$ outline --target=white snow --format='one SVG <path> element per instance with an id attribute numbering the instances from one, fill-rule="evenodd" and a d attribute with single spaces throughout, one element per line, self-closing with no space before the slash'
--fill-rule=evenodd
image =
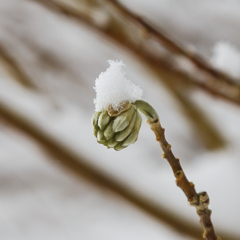
<path id="1" fill-rule="evenodd" d="M 213 49 L 213 55 L 211 59 L 212 64 L 218 69 L 224 71 L 232 76 L 236 78 L 240 78 L 240 52 L 234 45 L 227 41 L 220 41 L 215 44 L 215 45 Z"/>
<path id="2" fill-rule="evenodd" d="M 95 107 L 95 111 L 102 111 L 112 104 L 114 110 L 117 110 L 121 102 L 128 101 L 131 103 L 135 102 L 137 100 L 141 99 L 143 92 L 141 88 L 137 86 L 128 79 L 127 80 L 126 74 L 123 68 L 125 67 L 122 61 L 118 61 L 108 60 L 110 67 L 104 72 L 102 72 L 96 80 L 95 83 L 96 98 L 94 99 Z"/>

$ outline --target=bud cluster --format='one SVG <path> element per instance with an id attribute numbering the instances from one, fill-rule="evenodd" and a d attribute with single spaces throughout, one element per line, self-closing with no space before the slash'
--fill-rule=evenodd
<path id="1" fill-rule="evenodd" d="M 118 111 L 112 109 L 111 104 L 108 109 L 100 112 L 95 112 L 92 118 L 92 123 L 94 136 L 97 138 L 98 143 L 102 144 L 110 148 L 114 148 L 115 150 L 119 150 L 123 149 L 132 144 L 137 140 L 142 121 L 141 115 L 139 113 L 135 105 L 128 102 L 124 102 L 121 106 Z"/>

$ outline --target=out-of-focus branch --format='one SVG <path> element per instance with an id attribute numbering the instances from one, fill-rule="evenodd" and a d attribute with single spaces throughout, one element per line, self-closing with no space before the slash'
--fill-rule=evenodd
<path id="1" fill-rule="evenodd" d="M 154 49 L 148 40 L 154 41 L 157 37 L 157 30 L 151 26 L 147 28 L 131 17 L 126 18 L 126 14 L 123 16 L 116 13 L 118 12 L 113 10 L 120 4 L 115 5 L 109 0 L 103 0 L 101 5 L 98 0 L 96 8 L 105 16 L 105 20 L 101 22 L 94 18 L 95 11 L 91 11 L 88 9 L 82 7 L 81 4 L 76 2 L 72 6 L 67 0 L 30 0 L 33 1 L 38 2 L 53 10 L 70 17 L 78 21 L 84 22 L 95 29 L 106 35 L 119 44 L 125 47 L 139 57 L 153 69 L 161 75 L 168 75 L 168 79 L 164 81 L 173 81 L 175 85 L 187 84 L 192 86 L 196 86 L 216 97 L 224 99 L 240 105 L 240 89 L 238 84 L 234 82 L 226 75 L 212 68 L 207 71 L 200 67 L 194 62 L 199 57 L 194 57 L 195 60 L 188 61 L 188 64 L 191 65 L 191 69 L 186 69 L 179 63 L 179 56 L 185 56 L 183 53 L 175 55 L 168 54 L 159 52 L 158 48 Z M 151 32 L 149 32 L 149 28 L 153 30 L 155 34 L 151 38 Z M 172 46 L 169 41 L 168 46 L 174 48 L 175 53 L 178 48 Z M 158 37 L 160 42 L 163 42 L 159 35 Z M 204 62 L 201 66 L 208 64 Z M 123 23 L 120 26 L 119 22 Z M 108 5 L 110 9 L 106 8 Z M 195 67 L 196 64 L 199 67 Z M 103 3 L 105 3 L 105 8 Z"/>
<path id="2" fill-rule="evenodd" d="M 176 54 L 182 55 L 191 61 L 191 62 L 204 71 L 205 71 L 214 77 L 219 78 L 219 80 L 224 81 L 230 84 L 236 85 L 236 87 L 240 87 L 236 82 L 236 79 L 235 79 L 219 70 L 216 69 L 210 64 L 200 55 L 192 50 L 183 46 L 178 42 L 174 40 L 162 29 L 153 25 L 153 24 L 147 21 L 143 18 L 134 13 L 121 4 L 118 0 L 103 0 L 113 5 L 117 10 L 123 14 L 128 18 L 141 25 L 145 29 L 148 34 L 155 36 L 157 41 L 158 41 L 162 44 L 170 51 Z"/>
<path id="3" fill-rule="evenodd" d="M 216 129 L 216 128 L 213 123 L 209 120 L 205 113 L 192 102 L 184 93 L 179 91 L 174 95 L 181 100 L 178 100 L 184 104 L 182 108 L 182 110 L 188 118 L 189 121 L 191 121 L 194 133 L 205 147 L 210 150 L 219 149 L 223 147 L 224 147 L 225 143 L 226 143 L 224 139 L 221 135 Z"/>
<path id="4" fill-rule="evenodd" d="M 20 65 L 16 59 L 9 54 L 7 50 L 1 42 L 0 45 L 0 62 L 2 59 L 4 66 L 3 66 L 6 71 L 13 77 L 12 79 L 18 82 L 23 86 L 35 91 L 38 91 L 44 93 L 51 101 L 54 106 L 58 108 L 60 107 L 58 103 L 55 100 L 49 93 L 47 89 L 44 89 L 39 86 L 40 85 L 35 84 L 32 78 L 28 76 L 25 69 Z"/>
<path id="5" fill-rule="evenodd" d="M 203 70 L 203 74 L 205 74 L 204 78 L 199 83 L 195 81 L 193 83 L 198 85 L 199 87 L 203 87 L 210 92 L 214 91 L 216 95 L 222 96 L 222 94 L 226 95 L 227 99 L 231 99 L 239 104 L 240 104 L 240 86 L 236 83 L 236 79 L 235 79 L 224 73 L 214 68 L 198 54 L 183 47 L 178 43 L 174 41 L 161 29 L 155 27 L 139 16 L 135 14 L 123 6 L 119 1 L 115 0 L 104 0 L 109 3 L 129 19 L 140 25 L 145 29 L 146 33 L 153 36 L 169 50 L 174 53 L 178 55 L 182 55 L 188 59 L 197 67 L 201 70 Z M 190 79 L 193 80 L 193 78 Z"/>
<path id="6" fill-rule="evenodd" d="M 28 87 L 34 90 L 37 90 L 37 87 L 29 78 L 19 65 L 17 61 L 10 55 L 1 43 L 0 44 L 0 59 L 2 59 L 7 66 L 6 66 L 11 74 L 13 75 L 14 79 L 15 79 L 24 86 L 27 87 Z"/>
<path id="7" fill-rule="evenodd" d="M 164 82 L 170 93 L 172 93 L 175 98 L 178 102 L 182 110 L 182 111 L 190 122 L 197 137 L 206 148 L 211 150 L 220 148 L 224 146 L 226 142 L 220 133 L 216 129 L 216 128 L 203 111 L 193 102 L 185 91 L 181 91 L 179 88 L 174 86 L 174 82 L 170 80 L 171 78 L 170 74 L 166 71 L 158 72 L 153 69 L 157 76 L 165 80 Z M 176 74 L 174 79 L 178 79 L 179 76 Z M 154 62 L 153 65 L 154 67 Z"/>
<path id="8" fill-rule="evenodd" d="M 164 207 L 151 201 L 145 197 L 128 188 L 116 180 L 108 176 L 100 170 L 93 166 L 79 154 L 65 144 L 56 136 L 48 132 L 39 124 L 35 122 L 26 114 L 17 108 L 0 99 L 0 117 L 6 120 L 8 123 L 27 134 L 35 140 L 56 157 L 56 164 L 60 164 L 65 169 L 73 173 L 77 176 L 84 176 L 86 177 L 95 184 L 108 188 L 146 212 L 173 228 L 181 234 L 184 234 L 196 239 L 201 239 L 201 232 L 200 228 L 191 222 L 175 215 L 175 213 L 168 210 L 164 210 Z M 218 232 L 224 238 L 222 239 L 235 240 L 239 239 L 239 236 L 224 232 Z"/>

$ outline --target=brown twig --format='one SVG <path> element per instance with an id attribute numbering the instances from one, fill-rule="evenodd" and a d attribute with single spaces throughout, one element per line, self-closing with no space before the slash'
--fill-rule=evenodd
<path id="1" fill-rule="evenodd" d="M 165 137 L 165 129 L 161 126 L 159 118 L 157 113 L 153 107 L 146 102 L 141 100 L 138 100 L 133 103 L 137 108 L 140 111 L 145 115 L 147 119 L 147 123 L 149 124 L 151 129 L 154 133 L 156 137 L 156 139 L 159 143 L 163 151 L 162 157 L 166 159 L 170 165 L 176 179 L 176 183 L 178 187 L 180 187 L 186 196 L 190 205 L 195 206 L 201 222 L 204 232 L 203 237 L 207 240 L 220 240 L 220 237 L 216 236 L 213 225 L 211 221 L 211 210 L 208 209 L 209 202 L 209 198 L 206 192 L 197 193 L 194 184 L 191 182 L 189 182 L 185 174 L 178 158 L 175 157 L 171 149 L 171 145 L 167 141 Z"/>
<path id="2" fill-rule="evenodd" d="M 171 149 L 171 145 L 167 141 L 165 137 L 165 129 L 161 125 L 159 120 L 153 122 L 148 121 L 151 129 L 156 136 L 156 139 L 159 143 L 163 151 L 162 157 L 166 159 L 170 165 L 173 171 L 176 181 L 177 186 L 180 187 L 186 196 L 190 205 L 195 206 L 201 222 L 204 232 L 203 237 L 207 240 L 220 240 L 220 238 L 216 236 L 213 225 L 211 221 L 211 210 L 208 209 L 209 202 L 209 198 L 206 192 L 197 193 L 193 183 L 189 182 L 183 170 L 179 160 L 174 155 Z"/>

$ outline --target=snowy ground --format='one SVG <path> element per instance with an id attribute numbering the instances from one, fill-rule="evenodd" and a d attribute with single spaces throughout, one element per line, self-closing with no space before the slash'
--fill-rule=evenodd
<path id="1" fill-rule="evenodd" d="M 106 69 L 108 59 L 122 59 L 127 66 L 126 70 L 129 78 L 144 90 L 143 99 L 151 103 L 159 113 L 162 124 L 166 129 L 166 135 L 175 153 L 181 160 L 188 178 L 194 182 L 198 191 L 206 190 L 210 194 L 211 202 L 210 207 L 213 211 L 212 217 L 216 230 L 229 232 L 240 235 L 239 222 L 239 204 L 240 198 L 239 189 L 240 177 L 238 173 L 240 149 L 240 108 L 208 96 L 201 92 L 195 92 L 192 97 L 205 110 L 228 141 L 226 149 L 207 153 L 198 143 L 178 105 L 155 78 L 131 55 L 83 25 L 52 13 L 38 4 L 25 0 L 1 0 L 0 5 L 0 41 L 42 91 L 34 92 L 18 84 L 7 75 L 4 68 L 0 65 L 0 101 L 80 155 L 88 159 L 88 163 L 99 168 L 103 172 L 139 194 L 160 205 L 197 224 L 198 220 L 194 209 L 189 207 L 183 194 L 175 185 L 174 178 L 168 165 L 161 157 L 161 152 L 147 124 L 143 124 L 137 143 L 120 152 L 106 149 L 97 143 L 91 132 L 90 120 L 94 110 L 93 99 L 95 94 L 93 88 L 95 78 Z M 0 129 L 0 239 L 6 240 L 33 239 L 64 239 L 98 240 L 105 239 L 113 240 L 156 239 L 191 239 L 187 237 L 179 235 L 171 229 L 113 193 L 90 183 L 85 178 L 77 179 L 50 161 L 52 157 L 43 150 L 34 139 L 30 138 L 1 119 Z M 143 15 L 160 24 L 182 41 L 195 45 L 198 50 L 210 57 L 212 47 L 217 40 L 226 39 L 240 47 L 238 30 L 240 26 L 239 1 L 203 1 L 199 2 L 183 1 L 138 1 L 124 1 L 130 7 Z"/>

